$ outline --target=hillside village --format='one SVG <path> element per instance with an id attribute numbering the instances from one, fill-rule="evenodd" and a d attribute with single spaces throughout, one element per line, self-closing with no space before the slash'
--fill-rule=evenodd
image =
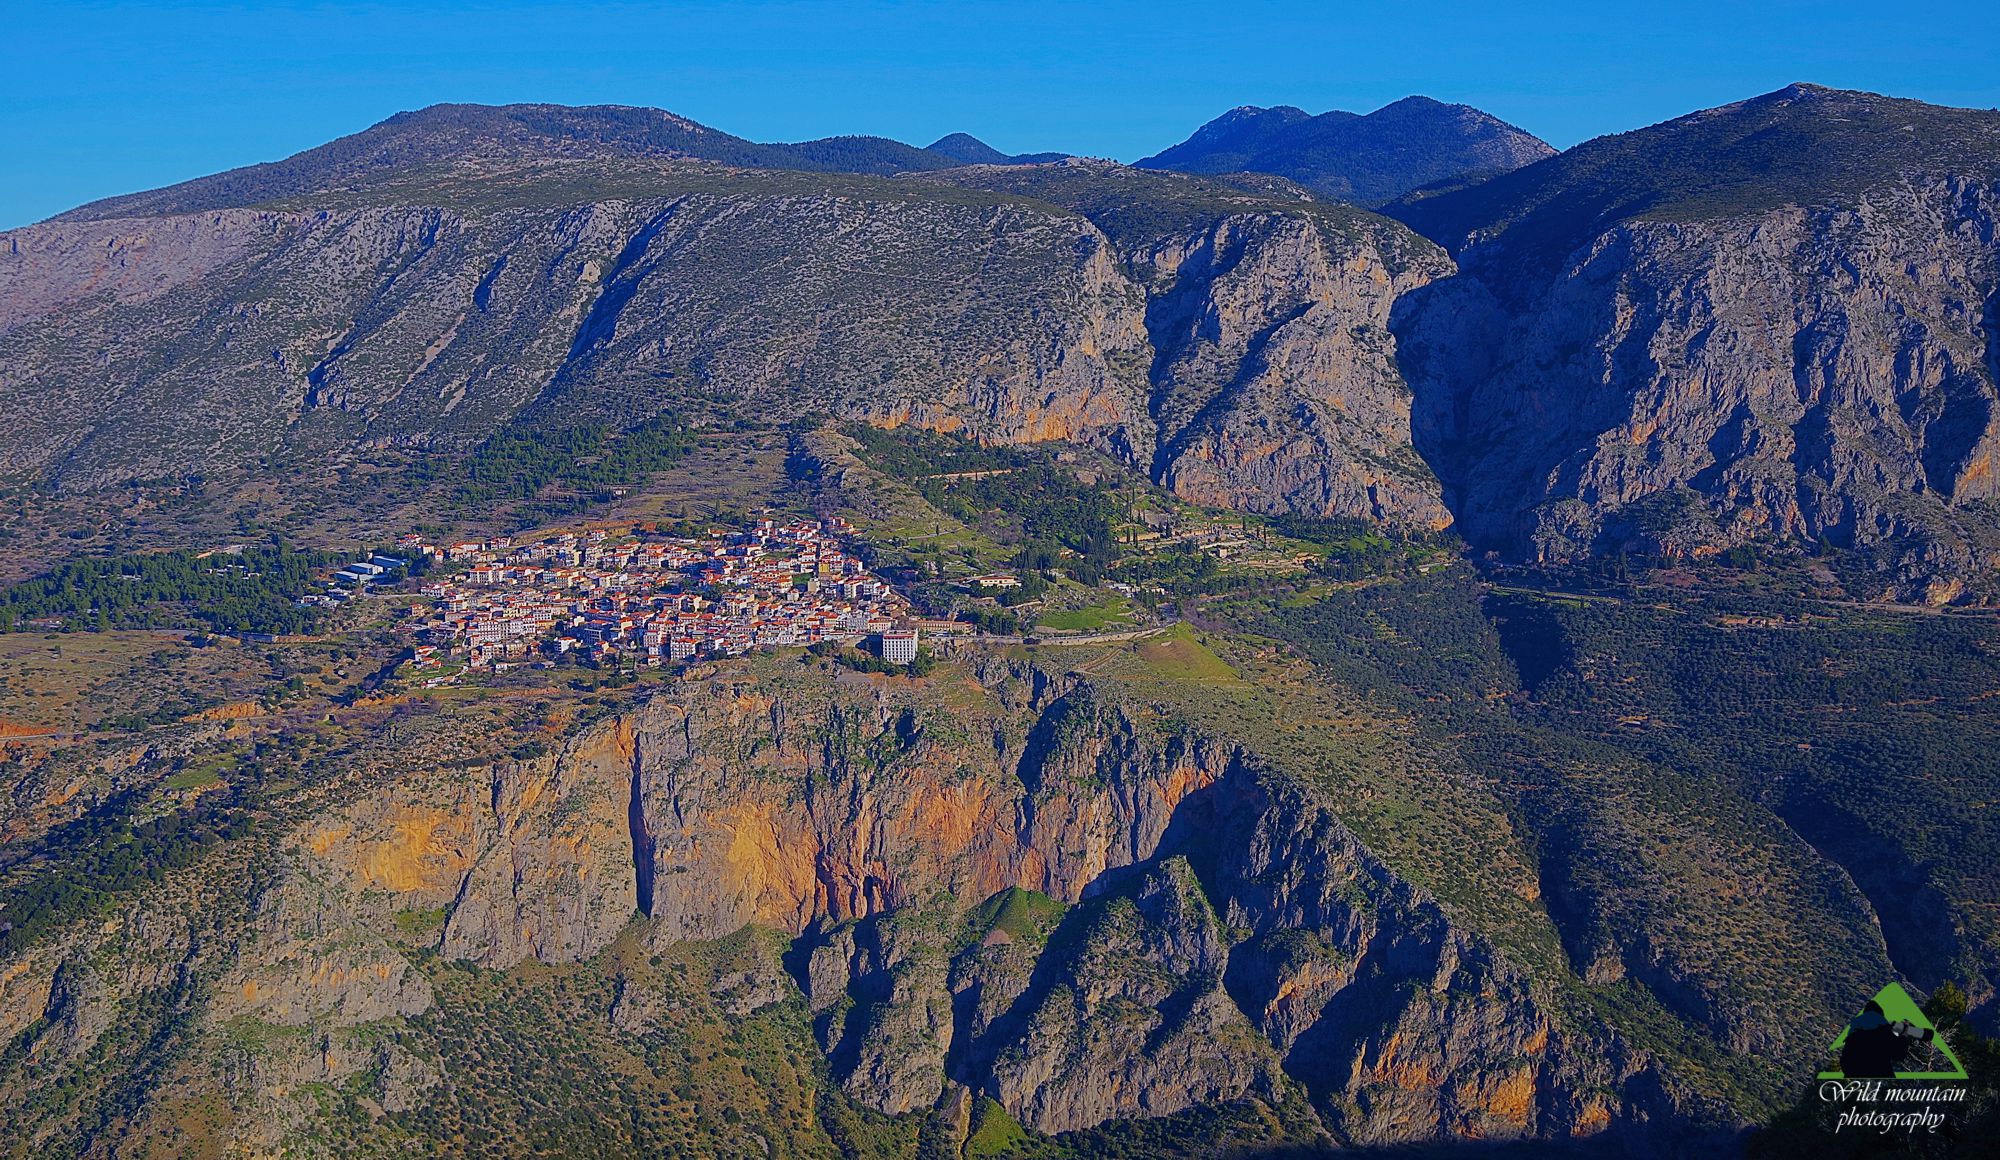
<path id="1" fill-rule="evenodd" d="M 398 546 L 437 564 L 464 566 L 447 577 L 424 582 L 419 591 L 434 602 L 432 613 L 416 625 L 412 669 L 495 669 L 568 653 L 595 663 L 658 664 L 745 653 L 753 649 L 877 638 L 883 659 L 904 664 L 915 657 L 916 636 L 907 602 L 840 545 L 848 529 L 841 520 L 779 522 L 766 519 L 741 532 L 713 532 L 701 539 L 647 534 L 617 538 L 607 531 L 568 532 L 522 542 L 504 538 L 439 546 L 408 536 Z"/>

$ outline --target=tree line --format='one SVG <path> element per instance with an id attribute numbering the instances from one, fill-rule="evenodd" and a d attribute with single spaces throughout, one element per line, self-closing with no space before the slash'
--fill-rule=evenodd
<path id="1" fill-rule="evenodd" d="M 297 605 L 298 598 L 318 587 L 325 570 L 343 561 L 336 553 L 295 549 L 278 542 L 230 553 L 183 550 L 72 561 L 45 575 L 0 590 L 0 631 L 30 629 L 38 619 L 61 619 L 63 629 L 204 628 L 220 633 L 257 632 L 292 634 L 309 630 L 318 611 Z"/>

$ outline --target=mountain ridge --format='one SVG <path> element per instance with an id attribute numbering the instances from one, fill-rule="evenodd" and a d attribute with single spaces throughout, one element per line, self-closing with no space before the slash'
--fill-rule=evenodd
<path id="1" fill-rule="evenodd" d="M 938 139 L 944 153 L 854 137 L 783 147 L 748 143 L 656 110 L 452 106 L 410 114 L 282 163 L 103 203 L 9 234 L 0 261 L 0 394 L 20 417 L 0 463 L 76 488 L 365 444 L 458 451 L 512 421 L 640 421 L 693 381 L 732 407 L 785 388 L 842 417 L 961 430 L 988 441 L 1085 441 L 1190 497 L 1225 506 L 1446 527 L 1512 558 L 1565 559 L 1622 551 L 1710 553 L 1757 537 L 1883 552 L 1884 590 L 1904 599 L 1983 600 L 2000 539 L 1985 511 L 1996 470 L 1992 185 L 2000 173 L 2000 115 L 1802 84 L 1588 143 L 1485 181 L 1409 191 L 1374 215 L 1280 176 L 1183 174 L 1075 158 L 1023 165 L 965 134 Z M 1691 303 L 1709 310 L 1723 269 L 1735 283 L 1732 366 L 1700 388 L 1679 369 L 1719 355 L 1698 330 L 1628 330 Z M 1207 144 L 1327 122 L 1295 110 L 1241 107 L 1211 123 Z M 488 333 L 532 269 L 548 280 L 502 357 Z M 258 297 L 325 302 L 325 317 L 245 311 Z M 112 326 L 87 368 L 69 334 Z M 725 343 L 720 322 L 676 329 L 716 307 L 743 328 Z M 1448 107 L 1416 97 L 1381 109 L 1427 116 Z M 1835 270 L 1870 268 L 1865 289 L 1839 286 Z M 214 281 L 284 256 L 228 291 Z M 223 381 L 238 384 L 227 408 L 205 402 Z M 184 301 L 173 335 L 148 329 Z M 732 232 L 758 215 L 776 235 Z"/>
<path id="2" fill-rule="evenodd" d="M 1438 192 L 1412 191 L 1381 208 L 1457 254 L 1476 244 L 1502 242 L 1516 230 L 1533 235 L 1527 244 L 1560 257 L 1574 250 L 1594 229 L 1640 217 L 1697 220 L 1793 202 L 1810 205 L 1839 201 L 1896 176 L 1946 171 L 1957 161 L 1989 176 L 2000 175 L 2000 111 L 1939 106 L 1903 98 L 1797 82 L 1778 90 L 1648 126 L 1596 138 L 1470 188 Z M 1842 147 L 1859 135 L 1866 147 Z"/>
<path id="3" fill-rule="evenodd" d="M 841 135 L 794 143 L 759 143 L 718 130 L 665 110 L 625 105 L 568 106 L 542 103 L 498 105 L 443 103 L 397 113 L 360 131 L 275 161 L 245 166 L 151 190 L 99 199 L 57 215 L 50 221 L 77 221 L 246 207 L 286 197 L 301 196 L 374 174 L 448 160 L 489 160 L 530 157 L 691 159 L 749 168 L 886 175 L 968 164 L 967 157 L 920 148 L 876 135 Z M 966 134 L 955 134 L 938 142 L 963 149 L 966 141 L 989 154 L 980 163 L 1017 164 L 1056 159 L 1061 154 L 1037 154 L 1008 158 Z"/>
<path id="4" fill-rule="evenodd" d="M 292 158 L 0 235 L 0 567 L 0 801 L 0 1136 L 19 1154 L 505 1154 L 958 1157 L 1320 1155 L 1345 1146 L 1411 1155 L 1792 1154 L 1753 1126 L 1825 1111 L 1813 1078 L 1854 1007 L 1892 977 L 1978 1030 L 2000 1012 L 2000 698 L 2000 115 L 1794 86 L 1577 148 L 1486 180 L 1448 176 L 1373 211 L 1274 173 L 1198 175 L 1071 157 L 1024 164 L 963 133 L 917 148 L 864 137 L 761 146 L 652 109 L 444 106 Z M 1203 128 L 1229 167 L 1302 126 L 1367 119 L 1242 106 Z M 1988 1076 L 1940 1137 L 1993 1135 Z M 910 664 L 851 646 L 899 622 L 922 632 Z M 393 571 L 333 593 L 326 573 L 381 554 Z"/>
<path id="5" fill-rule="evenodd" d="M 1952 601 L 1989 575 L 2000 541 L 1991 510 L 1999 442 L 2000 310 L 2000 115 L 1797 83 L 1777 91 L 1605 138 L 1468 188 L 1406 197 L 1384 210 L 1452 250 L 1460 273 L 1400 305 L 1401 363 L 1419 393 L 1418 443 L 1448 483 L 1462 531 L 1476 543 L 1542 559 L 1633 549 L 1702 552 L 1758 535 L 1882 550 L 1886 591 Z"/>

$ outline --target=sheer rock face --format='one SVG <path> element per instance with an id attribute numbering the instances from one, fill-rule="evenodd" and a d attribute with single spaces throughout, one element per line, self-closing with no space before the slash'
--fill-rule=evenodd
<path id="1" fill-rule="evenodd" d="M 1492 1139 L 1588 1134 L 1631 1114 L 1641 1102 L 1636 1061 L 1618 1044 L 1566 1032 L 1523 975 L 1480 939 L 1456 925 L 1436 902 L 1374 859 L 1330 812 L 1285 780 L 1249 771 L 1218 784 L 1177 821 L 1224 925 L 1247 933 L 1229 952 L 1224 981 L 1232 997 L 1282 1056 L 1286 1070 L 1324 1105 L 1337 1109 L 1334 1126 L 1353 1142 L 1374 1144 L 1432 1136 L 1467 1136 Z"/>
<path id="2" fill-rule="evenodd" d="M 1202 1104 L 1234 1100 L 1250 1092 L 1271 1097 L 1285 1082 L 1275 1054 L 1221 988 L 1229 950 L 1214 913 L 1185 859 L 1174 856 L 1136 871 L 1138 881 L 1083 906 L 1062 928 L 1067 937 L 1060 948 L 1050 950 L 1006 1020 L 978 1043 L 975 1053 L 989 1053 L 987 1088 L 1025 1122 L 1049 1132 L 1088 1127 L 1119 1116 L 1171 1114 Z"/>
<path id="3" fill-rule="evenodd" d="M 992 1096 L 1028 1125 L 1051 1133 L 1246 1097 L 1311 1107 L 1329 1131 L 1355 1141 L 1588 1134 L 1662 1110 L 1649 1065 L 1597 1025 L 1572 1027 L 1546 1009 L 1520 971 L 1366 851 L 1311 795 L 1224 742 L 1146 725 L 1091 685 L 995 672 L 987 710 L 946 715 L 882 682 L 849 678 L 768 686 L 694 685 L 589 731 L 557 755 L 496 780 L 503 824 L 480 821 L 465 859 L 434 837 L 422 852 L 407 844 L 412 802 L 354 806 L 349 818 L 395 818 L 316 845 L 327 859 L 404 908 L 456 892 L 456 907 L 441 936 L 446 953 L 500 966 L 531 955 L 555 962 L 600 951 L 642 902 L 655 945 L 766 925 L 795 935 L 792 983 L 747 973 L 729 987 L 751 1009 L 796 986 L 843 1088 L 884 1112 L 922 1111 L 963 1087 Z M 1011 889 L 1049 895 L 1053 911 L 1027 925 L 967 909 Z M 639 1032 L 661 1017 L 644 995 L 620 992 L 610 1018 Z M 577 908 L 574 883 L 623 879 L 601 908 Z M 1028 713 L 1017 743 L 989 740 L 1010 702 Z"/>
<path id="4" fill-rule="evenodd" d="M 857 1099 L 891 1113 L 925 1110 L 965 1087 L 992 1096 L 1030 1127 L 1053 1133 L 1245 1097 L 1310 1107 L 1331 1134 L 1357 1142 L 1588 1134 L 1665 1110 L 1649 1065 L 1599 1026 L 1573 1027 L 1544 1007 L 1522 973 L 1364 849 L 1312 796 L 1225 742 L 1145 725 L 1091 684 L 989 672 L 989 709 L 950 716 L 868 679 L 690 687 L 588 731 L 552 758 L 507 767 L 492 783 L 493 807 L 445 778 L 426 783 L 481 816 L 462 837 L 420 821 L 417 800 L 365 802 L 308 842 L 355 885 L 402 909 L 456 899 L 440 939 L 445 953 L 492 964 L 585 957 L 607 946 L 636 906 L 655 945 L 764 925 L 795 936 L 792 982 L 746 972 L 728 988 L 749 1009 L 801 990 L 838 1082 Z M 1011 889 L 1049 896 L 1053 910 L 1033 922 L 981 917 L 967 908 Z M 662 1017 L 653 998 L 621 988 L 610 1018 L 638 1034 Z M 576 883 L 596 881 L 603 906 L 579 907 Z M 988 739 L 1012 718 L 1018 741 Z"/>
<path id="5" fill-rule="evenodd" d="M 288 1027 L 350 1027 L 427 1010 L 435 1000 L 429 983 L 395 949 L 356 920 L 341 892 L 296 869 L 258 898 L 248 933 L 234 965 L 219 982 L 212 1011 L 219 1020 L 246 1015 L 263 1023 Z"/>
<path id="6" fill-rule="evenodd" d="M 231 1090 L 276 1110 L 259 1124 L 277 1139 L 294 1120 L 285 1092 L 366 1072 L 384 1107 L 420 1102 L 439 1068 L 398 1046 L 397 1021 L 439 1001 L 405 951 L 422 945 L 491 967 L 587 960 L 625 937 L 635 950 L 753 930 L 711 989 L 727 1012 L 799 1001 L 844 1090 L 887 1113 L 966 1108 L 967 1091 L 995 1099 L 1030 1127 L 1052 1133 L 1248 1098 L 1347 1142 L 1586 1135 L 1690 1114 L 1654 1064 L 1590 1015 L 1556 1010 L 1517 965 L 1364 848 L 1312 791 L 1235 745 L 1165 721 L 1110 688 L 994 661 L 946 688 L 809 669 L 671 685 L 634 711 L 586 727 L 546 756 L 485 769 L 422 769 L 301 824 L 255 897 L 194 905 L 179 897 L 43 946 L 0 973 L 10 1026 L 38 1053 L 81 1058 L 121 1001 L 166 995 L 212 1032 Z M 664 993 L 620 975 L 600 1017 L 631 1036 L 651 1035 L 676 1017 Z"/>
<path id="7" fill-rule="evenodd" d="M 417 772 L 388 791 L 317 822 L 302 836 L 305 847 L 354 898 L 374 899 L 372 918 L 383 922 L 399 911 L 445 914 L 437 948 L 445 955 L 502 968 L 527 960 L 570 963 L 595 954 L 629 923 L 638 901 L 631 831 L 627 818 L 635 748 L 630 730 L 619 727 L 588 732 L 567 742 L 551 755 L 485 769 Z"/>
<path id="8" fill-rule="evenodd" d="M 1361 517 L 1436 528 L 1449 524 L 1435 477 L 1410 445 L 1410 394 L 1396 366 L 1389 316 L 1396 297 L 1451 271 L 1441 253 L 1419 251 L 1407 260 L 1385 255 L 1382 243 L 1335 236 L 1304 218 L 1229 219 L 1200 235 L 1161 245 L 1138 255 L 1134 264 L 1160 287 L 1147 307 L 1156 353 L 1153 376 L 1160 447 L 1152 466 L 1161 483 L 1196 501 L 1263 512 Z"/>
<path id="9" fill-rule="evenodd" d="M 505 966 L 531 957 L 553 962 L 578 960 L 596 952 L 629 922 L 637 901 L 637 881 L 633 873 L 632 834 L 626 818 L 634 759 L 633 741 L 628 731 L 616 727 L 580 737 L 554 757 L 502 767 L 494 776 L 492 798 L 493 835 L 462 886 L 443 933 L 442 951 L 448 955 Z"/>
<path id="10" fill-rule="evenodd" d="M 812 949 L 806 982 L 815 1016 L 815 1032 L 847 1091 L 865 1103 L 895 1114 L 925 1109 L 936 1103 L 944 1091 L 946 1060 L 953 1029 L 952 997 L 946 985 L 946 957 L 916 928 L 915 914 L 890 912 L 871 920 L 830 930 L 824 942 Z"/>
<path id="11" fill-rule="evenodd" d="M 1028 730 L 1017 757 L 1003 757 L 922 705 L 874 703 L 844 695 L 781 700 L 749 689 L 701 691 L 685 704 L 654 709 L 637 726 L 643 813 L 651 844 L 652 914 L 661 938 L 714 938 L 752 922 L 801 933 L 822 919 L 844 923 L 927 901 L 937 891 L 974 903 L 1013 886 L 1074 900 L 1107 871 L 1150 858 L 1180 801 L 1213 779 L 1225 752 L 1213 744 L 1178 738 L 1158 747 L 1142 741 L 1132 721 L 1085 686 L 1051 698 Z M 741 765 L 746 752 L 759 756 L 754 768 Z"/>
<path id="12" fill-rule="evenodd" d="M 1461 528 L 1479 543 L 1549 560 L 1630 545 L 1694 555 L 1762 534 L 1843 544 L 1908 543 L 1897 588 L 1943 600 L 1957 594 L 1955 578 L 1992 565 L 2000 538 L 1979 507 L 1994 498 L 2000 429 L 1995 312 L 2000 296 L 2000 192 L 1988 183 L 1956 179 L 1884 188 L 1836 210 L 1787 208 L 1707 221 L 1631 221 L 1611 228 L 1574 253 L 1547 284 L 1521 272 L 1533 266 L 1498 245 L 1461 255 L 1465 273 L 1410 296 L 1397 320 L 1406 369 L 1418 387 L 1417 444 L 1440 470 Z"/>
<path id="13" fill-rule="evenodd" d="M 491 190 L 519 174 L 480 173 L 473 205 L 454 195 L 370 205 L 332 197 L 326 209 L 44 223 L 0 234 L 0 403 L 14 420 L 0 436 L 0 471 L 34 473 L 74 489 L 251 465 L 274 455 L 323 463 L 361 447 L 468 448 L 508 421 L 629 423 L 707 395 L 890 425 L 908 423 L 996 442 L 1069 440 L 1103 449 L 1195 498 L 1254 509 L 1442 523 L 1437 487 L 1409 445 L 1408 392 L 1397 373 L 1387 319 L 1394 296 L 1450 270 L 1441 253 L 1391 221 L 1352 211 L 1347 228 L 1252 203 L 1113 238 L 1084 214 L 981 190 L 921 185 L 803 188 L 773 175 L 731 183 L 710 170 L 666 168 L 648 196 L 552 205 Z"/>

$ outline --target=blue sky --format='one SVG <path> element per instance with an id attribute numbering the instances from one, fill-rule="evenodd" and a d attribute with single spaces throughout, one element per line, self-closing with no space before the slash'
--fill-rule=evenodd
<path id="1" fill-rule="evenodd" d="M 1806 80 L 1968 106 L 2000 106 L 2000 3 L 1678 3 L 1638 14 L 1600 3 L 1505 4 L 1189 3 L 839 3 L 523 4 L 105 3 L 86 0 L 0 0 L 0 228 L 26 223 L 88 200 L 283 156 L 364 127 L 396 111 L 444 101 L 657 105 L 754 140 L 794 140 L 840 133 L 875 133 L 921 144 L 963 129 L 1008 152 L 1052 149 L 1130 160 L 1171 144 L 1220 111 L 1240 103 L 1368 110 L 1413 92 L 1478 105 L 1561 146 Z"/>

